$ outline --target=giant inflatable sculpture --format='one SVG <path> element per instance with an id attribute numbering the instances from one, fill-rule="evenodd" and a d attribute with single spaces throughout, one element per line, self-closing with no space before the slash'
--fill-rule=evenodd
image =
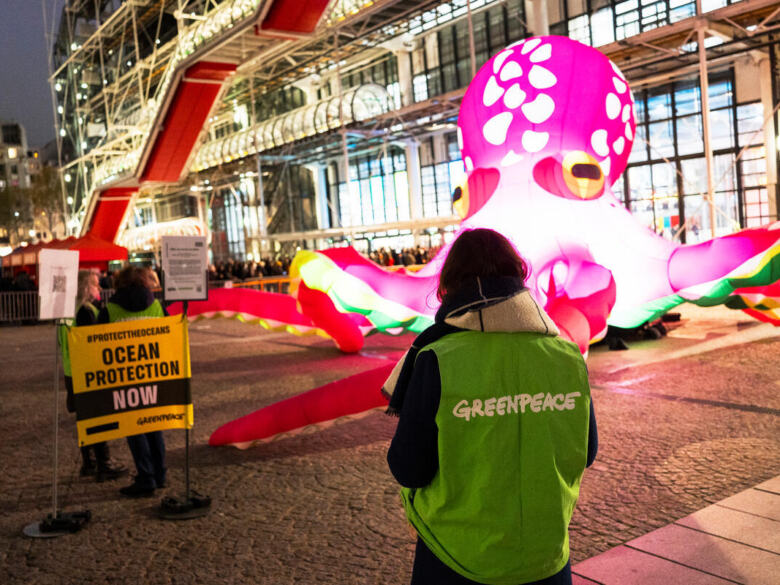
<path id="1" fill-rule="evenodd" d="M 780 224 L 748 230 L 687 247 L 660 237 L 638 223 L 609 189 L 625 169 L 636 128 L 631 91 L 621 71 L 599 51 L 562 36 L 532 37 L 511 45 L 490 59 L 480 70 L 463 97 L 457 130 L 468 179 L 455 192 L 454 207 L 463 219 L 461 229 L 488 226 L 511 239 L 533 269 L 527 285 L 568 339 L 578 344 L 584 354 L 591 342 L 604 336 L 608 324 L 634 328 L 685 301 L 707 306 L 723 303 L 779 325 L 778 307 L 780 270 Z M 234 289 L 212 291 L 208 301 L 190 304 L 191 314 L 233 316 L 298 333 L 316 333 L 330 336 L 343 352 L 359 351 L 368 332 L 419 332 L 430 324 L 438 304 L 435 295 L 438 271 L 447 253 L 446 248 L 418 274 L 389 273 L 348 248 L 298 253 L 291 270 L 295 288 L 290 296 Z M 301 428 L 387 405 L 379 390 L 393 363 L 268 406 L 215 430 L 209 443 L 244 446 Z"/>

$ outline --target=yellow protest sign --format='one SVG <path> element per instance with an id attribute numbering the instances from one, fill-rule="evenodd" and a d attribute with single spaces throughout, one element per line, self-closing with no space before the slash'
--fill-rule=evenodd
<path id="1" fill-rule="evenodd" d="M 193 414 L 189 380 L 191 376 L 187 324 L 180 315 L 169 317 L 128 321 L 92 326 L 74 327 L 69 330 L 68 337 L 79 441 L 81 446 L 126 436 L 173 428 L 192 428 Z"/>

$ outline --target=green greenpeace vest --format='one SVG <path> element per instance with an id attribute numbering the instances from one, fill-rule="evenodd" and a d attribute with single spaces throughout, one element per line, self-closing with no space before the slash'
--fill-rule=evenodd
<path id="1" fill-rule="evenodd" d="M 68 319 L 59 325 L 58 324 L 57 333 L 58 342 L 61 352 L 64 376 L 71 377 L 72 372 L 71 367 L 67 335 L 69 328 L 75 325 L 75 319 Z M 97 318 L 99 311 L 92 303 L 88 303 L 83 306 L 91 309 Z"/>
<path id="2" fill-rule="evenodd" d="M 127 321 L 131 320 L 152 318 L 165 316 L 162 306 L 156 298 L 148 307 L 140 311 L 135 312 L 127 311 L 116 303 L 108 302 L 106 306 L 109 317 L 109 322 Z"/>
<path id="3" fill-rule="evenodd" d="M 430 484 L 419 489 L 403 488 L 401 494 L 408 518 L 430 550 L 450 568 L 469 579 L 492 585 L 514 585 L 548 577 L 563 569 L 569 557 L 568 526 L 577 500 L 587 455 L 590 395 L 585 363 L 575 344 L 553 337 L 531 332 L 497 333 L 466 331 L 448 335 L 422 349 L 436 352 L 441 376 L 441 397 L 437 413 L 439 470 Z"/>

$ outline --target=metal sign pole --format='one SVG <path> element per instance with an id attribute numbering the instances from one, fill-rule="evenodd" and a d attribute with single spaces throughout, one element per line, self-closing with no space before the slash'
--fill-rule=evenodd
<path id="1" fill-rule="evenodd" d="M 159 511 L 160 517 L 167 520 L 183 520 L 201 517 L 208 513 L 211 503 L 211 498 L 200 494 L 191 489 L 190 482 L 190 437 L 189 428 L 185 425 L 185 493 L 183 499 L 168 496 L 163 498 Z M 175 286 L 166 276 L 166 271 L 163 269 L 161 278 L 164 300 L 169 289 Z M 182 319 L 187 321 L 189 299 L 183 299 L 182 304 Z M 204 270 L 204 274 L 205 298 L 208 296 L 207 282 L 208 278 L 208 270 Z"/>
<path id="2" fill-rule="evenodd" d="M 54 437 L 52 491 L 52 512 L 44 520 L 26 525 L 23 530 L 23 534 L 32 538 L 51 538 L 77 532 L 91 519 L 91 512 L 87 510 L 70 513 L 58 513 L 58 466 L 59 392 L 58 384 L 59 378 L 60 351 L 58 329 L 61 324 L 60 320 L 54 320 L 55 344 L 54 377 L 53 387 L 54 391 Z"/>
<path id="3" fill-rule="evenodd" d="M 190 466 L 189 449 L 190 445 L 189 436 L 189 429 L 188 426 L 185 430 L 185 501 L 190 502 Z M 188 302 L 186 299 L 183 303 L 183 318 L 187 320 Z"/>
<path id="4" fill-rule="evenodd" d="M 54 379 L 53 387 L 54 389 L 54 443 L 53 466 L 53 493 L 52 518 L 57 518 L 58 514 L 57 496 L 58 496 L 57 490 L 58 452 L 58 421 L 59 411 L 58 407 L 59 403 L 58 396 L 59 368 L 59 358 L 58 325 L 58 320 L 54 320 L 55 332 L 54 338 L 55 340 L 55 356 Z"/>

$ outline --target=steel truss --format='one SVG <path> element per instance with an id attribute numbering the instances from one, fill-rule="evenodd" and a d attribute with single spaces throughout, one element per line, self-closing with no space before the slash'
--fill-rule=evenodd
<path id="1" fill-rule="evenodd" d="M 255 97 L 317 75 L 340 75 L 363 65 L 368 60 L 391 52 L 389 44 L 411 30 L 410 22 L 443 4 L 440 0 L 340 0 L 332 3 L 313 36 L 297 38 L 288 36 L 271 40 L 259 37 L 251 26 L 271 3 L 263 0 L 70 0 L 65 6 L 56 39 L 51 80 L 61 110 L 57 128 L 64 177 L 68 182 L 71 218 L 81 221 L 96 188 L 137 184 L 136 173 L 167 99 L 171 81 L 194 56 L 237 64 L 236 73 L 213 112 L 212 121 L 231 119 L 236 104 L 254 103 Z M 780 10 L 775 1 L 745 0 L 727 7 L 652 30 L 599 48 L 619 65 L 634 87 L 659 85 L 678 77 L 698 74 L 700 56 L 695 42 L 698 30 L 705 30 L 707 65 L 713 68 L 728 66 L 739 56 L 752 51 L 764 51 L 780 35 Z M 415 139 L 453 127 L 465 88 L 392 111 L 369 121 L 354 122 L 194 174 L 178 186 L 141 185 L 140 198 L 179 192 L 213 179 L 227 182 L 243 173 L 256 173 L 271 161 L 284 161 L 294 153 L 297 164 L 320 163 L 348 152 L 375 150 L 390 142 Z M 272 198 L 268 203 L 270 212 L 285 205 Z M 251 112 L 251 126 L 261 122 Z M 208 138 L 209 127 L 203 129 L 202 141 Z"/>

